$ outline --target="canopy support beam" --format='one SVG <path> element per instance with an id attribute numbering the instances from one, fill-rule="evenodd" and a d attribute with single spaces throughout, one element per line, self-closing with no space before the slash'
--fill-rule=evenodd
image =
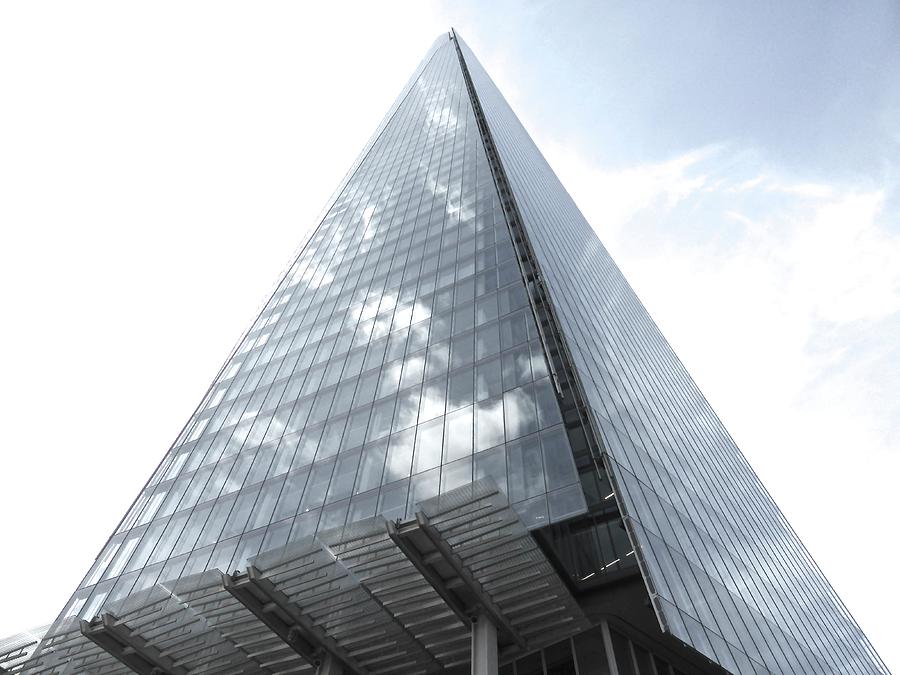
<path id="1" fill-rule="evenodd" d="M 171 658 L 167 657 L 110 613 L 104 613 L 90 621 L 80 620 L 80 628 L 82 635 L 100 647 L 130 669 L 140 675 L 188 675 L 188 670 L 177 665 Z"/>
<path id="2" fill-rule="evenodd" d="M 225 589 L 289 646 L 321 672 L 330 675 L 345 671 L 359 675 L 367 675 L 367 670 L 361 666 L 332 639 L 316 628 L 310 620 L 297 610 L 296 606 L 257 569 L 251 565 L 245 573 L 223 574 L 223 585 Z M 321 668 L 327 663 L 325 670 Z"/>
<path id="3" fill-rule="evenodd" d="M 432 525 L 425 513 L 417 512 L 414 521 L 396 524 L 387 522 L 388 534 L 398 547 L 447 604 L 474 632 L 476 620 L 480 617 L 490 622 L 495 634 L 494 647 L 496 652 L 496 634 L 498 629 L 507 640 L 515 643 L 522 652 L 528 651 L 528 642 L 515 628 L 474 577 L 462 564 L 449 545 Z"/>

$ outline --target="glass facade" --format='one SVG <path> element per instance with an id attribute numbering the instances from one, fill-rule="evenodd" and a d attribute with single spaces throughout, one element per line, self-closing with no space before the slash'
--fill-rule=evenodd
<path id="1" fill-rule="evenodd" d="M 644 647 L 607 625 L 601 626 L 508 663 L 499 669 L 499 675 L 611 675 L 615 672 L 619 675 L 685 675 L 684 671 L 671 664 L 663 657 L 654 653 L 651 648 Z"/>
<path id="2" fill-rule="evenodd" d="M 113 603 L 155 585 L 213 569 L 242 570 L 253 555 L 377 514 L 396 520 L 411 518 L 418 502 L 486 477 L 499 485 L 528 528 L 539 529 L 575 586 L 604 571 L 629 574 L 638 561 L 663 629 L 734 673 L 873 673 L 887 672 L 814 564 L 486 73 L 461 40 L 439 37 L 346 177 L 261 312 L 226 361 L 206 395 L 59 616 L 91 618 Z M 576 640 L 525 658 L 503 672 L 573 672 Z M 550 297 L 536 306 L 533 277 L 541 277 Z M 525 261 L 519 242 L 524 236 L 535 255 Z M 509 191 L 523 221 L 510 219 Z M 635 665 L 644 658 L 640 648 L 631 647 Z"/>
<path id="3" fill-rule="evenodd" d="M 276 290 L 213 383 L 203 401 L 94 564 L 63 613 L 91 618 L 107 604 L 155 584 L 214 568 L 232 570 L 244 567 L 248 558 L 311 534 L 380 513 L 395 520 L 410 517 L 417 502 L 486 476 L 502 487 L 529 527 L 539 527 L 585 511 L 585 503 L 538 333 L 452 41 L 441 37 L 376 134 Z"/>
<path id="4" fill-rule="evenodd" d="M 664 629 L 734 673 L 884 673 L 888 671 L 741 454 L 735 444 L 505 100 L 468 47 L 458 41 L 552 302 L 567 352 L 610 471 L 629 533 L 636 544 L 651 598 Z"/>

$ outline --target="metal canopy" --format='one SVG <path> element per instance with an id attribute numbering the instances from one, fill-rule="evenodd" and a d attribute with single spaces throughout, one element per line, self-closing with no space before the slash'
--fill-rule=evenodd
<path id="1" fill-rule="evenodd" d="M 502 492 L 490 483 L 473 484 L 423 502 L 413 522 L 389 524 L 390 537 L 456 613 L 473 618 L 485 614 L 497 628 L 502 658 L 511 652 L 527 652 L 586 629 L 590 625 L 566 587 L 516 514 L 508 505 Z"/>
<path id="2" fill-rule="evenodd" d="M 414 520 L 394 523 L 375 516 L 254 557 L 246 571 L 229 575 L 213 570 L 170 583 L 162 583 L 104 608 L 104 613 L 90 621 L 69 621 L 45 642 L 43 650 L 21 672 L 37 675 L 69 673 L 167 675 L 214 673 L 223 675 L 309 673 L 326 661 L 358 675 L 434 673 L 463 667 L 470 662 L 473 621 L 484 616 L 496 628 L 501 661 L 550 644 L 591 627 L 577 603 L 498 488 L 491 482 L 479 481 L 420 503 Z"/>
<path id="3" fill-rule="evenodd" d="M 370 594 L 375 602 L 403 626 L 406 634 L 420 645 L 436 665 L 450 668 L 467 663 L 469 658 L 469 629 L 466 623 L 449 608 L 437 592 L 393 543 L 388 532 L 388 522 L 381 517 L 353 524 L 346 528 L 323 533 L 320 538 L 331 553 Z"/>
<path id="4" fill-rule="evenodd" d="M 318 541 L 296 545 L 255 558 L 247 575 L 265 580 L 280 591 L 295 608 L 314 626 L 333 641 L 337 649 L 330 652 L 358 673 L 415 673 L 438 672 L 447 664 L 436 660 L 435 655 L 424 646 L 404 619 L 411 618 L 398 615 L 386 595 L 391 581 L 405 581 L 396 569 L 384 568 L 385 576 L 376 579 L 353 567 L 345 555 L 338 556 L 323 543 L 330 533 L 320 533 Z M 345 547 L 367 542 L 369 532 L 382 539 L 387 539 L 384 519 L 372 519 L 351 525 L 345 531 Z M 408 581 L 416 582 L 413 568 Z M 442 606 L 435 606 L 432 611 L 446 611 Z M 463 636 L 468 635 L 461 623 L 459 629 Z"/>
<path id="5" fill-rule="evenodd" d="M 0 638 L 0 675 L 19 672 L 22 664 L 26 662 L 43 637 L 49 626 L 44 626 L 35 629 Z"/>
<path id="6" fill-rule="evenodd" d="M 35 673 L 59 675 L 66 675 L 78 673 L 86 673 L 90 675 L 130 675 L 133 671 L 122 664 L 101 647 L 85 638 L 80 631 L 80 621 L 73 617 L 64 622 L 53 634 L 46 637 L 39 652 L 23 665 L 19 671 L 13 670 L 9 672 Z"/>
<path id="7" fill-rule="evenodd" d="M 170 583 L 160 583 L 119 603 L 111 603 L 101 616 L 59 632 L 45 647 L 34 663 L 29 663 L 24 672 L 37 675 L 65 672 L 105 675 L 137 673 L 167 675 L 180 675 L 188 673 L 214 673 L 218 675 L 312 673 L 310 664 L 284 643 L 224 588 L 221 571 L 212 570 Z M 72 670 L 62 672 L 60 664 L 67 661 Z"/>
<path id="8" fill-rule="evenodd" d="M 270 630 L 281 640 L 304 658 L 307 662 L 319 666 L 326 654 L 330 654 L 351 672 L 359 673 L 363 672 L 351 657 L 344 653 L 342 649 L 303 615 L 289 599 L 267 579 L 251 566 L 245 574 L 223 575 L 223 586 L 230 593 L 249 610 Z"/>
<path id="9" fill-rule="evenodd" d="M 132 670 L 143 675 L 156 675 L 160 673 L 169 673 L 173 675 L 187 675 L 187 670 L 178 666 L 168 657 L 163 655 L 110 613 L 105 613 L 91 621 L 81 620 L 80 625 L 82 634 Z"/>

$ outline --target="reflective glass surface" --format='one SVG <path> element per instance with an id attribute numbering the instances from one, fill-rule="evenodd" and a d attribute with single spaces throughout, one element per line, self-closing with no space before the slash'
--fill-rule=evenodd
<path id="1" fill-rule="evenodd" d="M 395 519 L 411 517 L 417 502 L 488 476 L 504 490 L 529 527 L 538 527 L 585 511 L 585 503 L 533 315 L 452 41 L 445 35 L 438 40 L 350 173 L 268 302 L 218 374 L 205 397 L 64 610 L 63 616 L 92 617 L 108 604 L 156 583 L 214 568 L 230 571 L 245 567 L 247 558 L 322 530 L 379 514 Z"/>
<path id="2" fill-rule="evenodd" d="M 397 519 L 411 516 L 417 502 L 486 476 L 499 484 L 529 528 L 565 521 L 587 509 L 547 359 L 453 42 L 445 34 L 438 39 L 344 180 L 265 306 L 223 366 L 204 398 L 61 614 L 93 617 L 106 605 L 154 584 L 210 569 L 235 570 L 262 551 L 378 513 Z M 887 672 L 609 256 L 471 51 L 459 42 L 547 289 L 570 361 L 613 476 L 617 497 L 631 541 L 616 528 L 582 530 L 598 553 L 584 565 L 574 551 L 568 564 L 581 582 L 594 576 L 598 559 L 606 566 L 628 564 L 633 540 L 657 614 L 666 630 L 734 673 L 882 673 Z M 549 532 L 576 541 L 563 525 Z M 544 654 L 540 666 L 549 670 L 553 658 Z"/>
<path id="3" fill-rule="evenodd" d="M 637 543 L 647 584 L 664 628 L 733 673 L 884 673 L 888 672 L 797 537 L 584 218 L 472 52 L 460 40 L 463 55 L 545 281 L 578 379 L 616 482 L 630 534 Z"/>

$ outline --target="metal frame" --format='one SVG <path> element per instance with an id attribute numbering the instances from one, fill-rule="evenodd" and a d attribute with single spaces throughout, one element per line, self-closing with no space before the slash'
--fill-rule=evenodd
<path id="1" fill-rule="evenodd" d="M 365 675 L 366 671 L 355 660 L 319 629 L 292 604 L 289 599 L 255 568 L 251 564 L 246 573 L 222 574 L 223 587 L 283 641 L 311 664 L 318 667 L 322 664 L 326 654 L 337 660 L 343 668 L 358 675 Z"/>
<path id="2" fill-rule="evenodd" d="M 306 668 L 363 675 L 380 671 L 399 675 L 438 672 L 471 664 L 477 673 L 495 673 L 497 664 L 571 636 L 591 626 L 573 596 L 499 489 L 491 481 L 478 481 L 420 503 L 414 520 L 390 523 L 380 516 L 348 525 L 255 557 L 246 571 L 228 574 L 212 570 L 171 583 L 161 583 L 113 605 L 92 621 L 71 622 L 67 630 L 54 635 L 41 658 L 29 664 L 29 673 L 48 675 L 68 660 L 77 669 L 111 675 L 125 668 L 141 675 L 187 675 L 196 669 L 230 674 Z"/>
<path id="3" fill-rule="evenodd" d="M 524 652 L 529 651 L 528 642 L 504 616 L 502 612 L 484 591 L 481 585 L 461 564 L 445 542 L 431 525 L 427 517 L 419 511 L 413 521 L 401 524 L 386 523 L 389 536 L 456 614 L 470 627 L 477 621 L 479 616 L 486 615 L 501 633 L 511 640 Z M 449 578 L 439 570 L 440 565 L 453 571 Z M 430 545 L 431 551 L 423 550 L 425 542 Z"/>
<path id="4" fill-rule="evenodd" d="M 164 655 L 111 613 L 104 613 L 90 621 L 84 620 L 80 621 L 80 630 L 82 635 L 97 645 L 139 675 L 188 675 L 188 670 L 176 665 L 172 659 Z"/>

